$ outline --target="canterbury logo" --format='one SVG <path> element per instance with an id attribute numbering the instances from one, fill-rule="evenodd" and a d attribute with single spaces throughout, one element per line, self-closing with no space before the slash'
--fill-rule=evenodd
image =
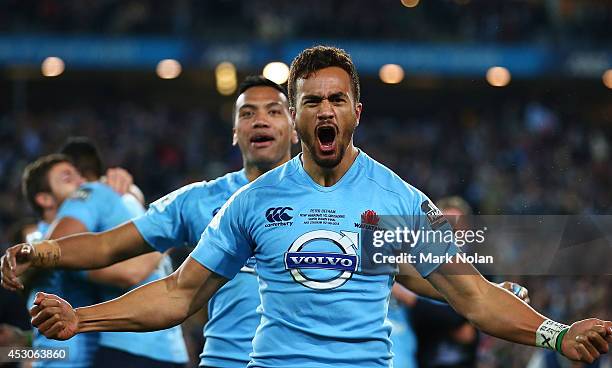
<path id="1" fill-rule="evenodd" d="M 267 210 L 265 216 L 268 222 L 272 223 L 275 222 L 282 222 L 291 220 L 294 217 L 286 212 L 294 210 L 290 207 L 272 207 Z"/>

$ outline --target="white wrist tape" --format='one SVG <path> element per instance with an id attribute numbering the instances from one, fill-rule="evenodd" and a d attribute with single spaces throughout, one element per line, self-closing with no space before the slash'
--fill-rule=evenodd
<path id="1" fill-rule="evenodd" d="M 557 343 L 558 338 L 562 331 L 569 328 L 567 325 L 560 323 L 547 319 L 539 326 L 536 332 L 536 346 L 554 350 L 556 351 Z"/>

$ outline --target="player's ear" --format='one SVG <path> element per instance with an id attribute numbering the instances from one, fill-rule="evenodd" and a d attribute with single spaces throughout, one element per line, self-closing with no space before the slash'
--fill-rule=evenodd
<path id="1" fill-rule="evenodd" d="M 299 142 L 298 135 L 296 129 L 292 127 L 291 130 L 291 143 L 293 144 L 297 144 Z"/>
<path id="2" fill-rule="evenodd" d="M 360 117 L 363 107 L 362 103 L 360 102 L 356 104 L 355 109 L 356 121 L 356 125 L 354 126 L 358 126 L 360 121 Z"/>
<path id="3" fill-rule="evenodd" d="M 238 144 L 238 140 L 237 131 L 235 127 L 231 130 L 233 131 L 232 144 L 234 146 L 236 146 Z"/>
<path id="4" fill-rule="evenodd" d="M 43 192 L 42 192 L 35 194 L 35 201 L 38 205 L 44 209 L 50 208 L 54 206 L 56 203 L 55 199 L 51 194 Z"/>

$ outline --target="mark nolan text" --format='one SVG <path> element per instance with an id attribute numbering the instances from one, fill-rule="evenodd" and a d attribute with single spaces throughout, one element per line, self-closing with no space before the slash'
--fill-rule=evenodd
<path id="1" fill-rule="evenodd" d="M 484 264 L 494 264 L 494 256 L 484 256 L 477 253 L 472 254 L 460 253 L 453 255 L 446 254 L 442 255 L 435 255 L 431 253 L 421 253 L 417 255 L 407 253 L 403 253 L 396 255 L 384 255 L 381 253 L 375 253 L 373 256 L 374 263 L 379 264 L 399 264 L 432 263 L 436 264 L 449 263 L 461 263 Z"/>

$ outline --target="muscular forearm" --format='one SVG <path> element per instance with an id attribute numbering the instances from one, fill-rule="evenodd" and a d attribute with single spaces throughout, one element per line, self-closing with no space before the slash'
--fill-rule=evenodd
<path id="1" fill-rule="evenodd" d="M 472 306 L 465 307 L 465 317 L 469 319 L 476 327 L 489 334 L 503 339 L 527 345 L 534 345 L 536 338 L 536 331 L 545 319 L 545 318 L 534 310 L 528 305 L 517 298 L 507 291 L 488 283 L 482 295 L 474 298 Z"/>
<path id="2" fill-rule="evenodd" d="M 82 233 L 61 238 L 56 240 L 61 250 L 61 254 L 56 267 L 75 269 L 93 269 L 103 267 L 112 264 L 112 259 L 107 242 L 103 240 L 106 237 L 100 234 L 88 233 Z"/>
<path id="3" fill-rule="evenodd" d="M 80 308 L 76 309 L 78 324 L 77 332 L 104 331 L 147 331 L 163 329 L 179 324 L 202 307 L 216 291 L 225 283 L 225 279 L 209 271 L 189 258 L 182 266 L 170 276 L 137 288 L 117 299 L 89 307 Z"/>
<path id="4" fill-rule="evenodd" d="M 138 288 L 114 300 L 96 305 L 76 309 L 78 320 L 78 326 L 77 333 L 97 331 L 149 331 L 165 329 L 179 324 L 189 316 L 189 295 L 183 295 L 176 289 L 173 277 L 169 276 Z"/>
<path id="5" fill-rule="evenodd" d="M 536 340 L 536 331 L 545 319 L 525 303 L 504 289 L 487 281 L 471 264 L 444 264 L 428 277 L 428 281 L 443 294 L 451 306 L 478 328 L 491 335 L 522 344 L 534 345 Z"/>
<path id="6" fill-rule="evenodd" d="M 56 240 L 60 247 L 61 251 L 61 255 L 58 262 L 57 267 L 76 269 L 93 269 L 105 267 L 124 260 L 152 251 L 153 249 L 149 247 L 133 224 L 130 222 L 109 231 L 100 233 L 84 233 L 63 237 Z"/>

